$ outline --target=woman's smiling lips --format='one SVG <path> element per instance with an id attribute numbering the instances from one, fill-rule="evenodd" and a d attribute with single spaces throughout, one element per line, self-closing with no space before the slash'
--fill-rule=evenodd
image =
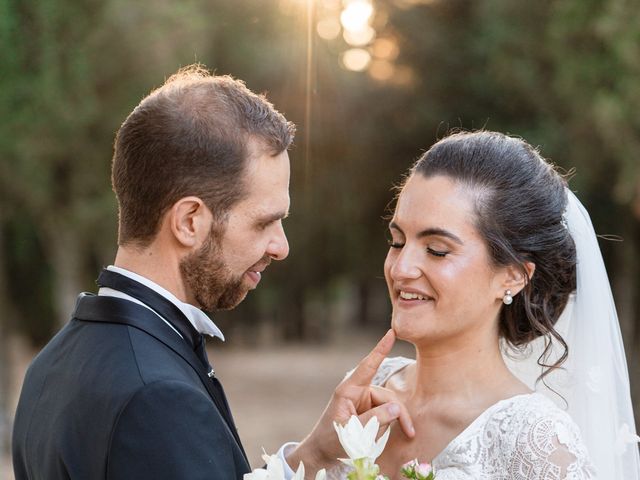
<path id="1" fill-rule="evenodd" d="M 399 306 L 409 307 L 410 306 L 418 306 L 434 300 L 434 298 L 424 292 L 415 289 L 407 288 L 396 289 L 396 301 Z"/>

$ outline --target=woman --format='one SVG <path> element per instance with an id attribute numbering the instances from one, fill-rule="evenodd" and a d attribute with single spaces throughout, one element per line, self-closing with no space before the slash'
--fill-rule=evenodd
<path id="1" fill-rule="evenodd" d="M 387 359 L 373 381 L 395 392 L 408 408 L 416 426 L 416 438 L 410 441 L 395 428 L 379 461 L 381 471 L 397 479 L 402 464 L 414 458 L 434 464 L 437 480 L 460 479 L 594 479 L 598 467 L 602 478 L 638 479 L 640 474 L 629 393 L 628 376 L 605 268 L 583 271 L 594 258 L 601 259 L 592 229 L 586 233 L 591 251 L 584 251 L 581 227 L 590 224 L 577 199 L 567 190 L 565 180 L 526 142 L 494 132 L 457 133 L 438 142 L 416 162 L 400 192 L 390 226 L 390 248 L 384 268 L 393 308 L 392 326 L 398 337 L 415 345 L 416 359 Z M 584 275 L 598 290 L 582 296 Z M 587 335 L 596 333 L 599 349 L 588 350 Z M 576 296 L 576 245 L 578 249 L 578 291 Z M 595 435 L 588 429 L 590 421 L 598 426 Z M 343 469 L 330 472 L 335 478 L 344 475 Z M 608 310 L 606 319 L 599 310 L 602 305 Z M 586 362 L 598 357 L 596 368 Z M 571 318 L 573 312 L 586 318 Z"/>

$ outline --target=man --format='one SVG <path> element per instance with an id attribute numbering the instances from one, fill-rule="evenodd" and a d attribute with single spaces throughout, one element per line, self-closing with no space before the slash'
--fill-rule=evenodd
<path id="1" fill-rule="evenodd" d="M 238 479 L 250 469 L 223 391 L 207 359 L 203 335 L 223 337 L 211 319 L 202 312 L 235 307 L 260 282 L 262 273 L 272 260 L 283 260 L 289 252 L 282 222 L 289 209 L 289 159 L 287 154 L 295 129 L 266 99 L 249 91 L 244 84 L 226 76 L 212 76 L 197 66 L 182 70 L 143 100 L 122 124 L 115 141 L 112 179 L 119 206 L 119 245 L 114 264 L 99 274 L 99 295 L 81 294 L 71 319 L 34 360 L 27 373 L 16 415 L 13 440 L 14 471 L 17 479 Z M 340 452 L 331 421 L 344 421 L 355 412 L 365 419 L 375 413 L 385 426 L 399 417 L 404 430 L 411 434 L 407 411 L 383 389 L 370 389 L 369 380 L 394 341 L 389 333 L 351 376 L 338 387 L 317 426 L 305 440 L 281 453 L 293 467 L 302 459 L 310 472 L 334 461 Z"/>

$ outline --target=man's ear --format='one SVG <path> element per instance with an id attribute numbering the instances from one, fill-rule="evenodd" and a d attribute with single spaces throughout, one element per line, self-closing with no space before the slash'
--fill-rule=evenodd
<path id="1" fill-rule="evenodd" d="M 167 213 L 170 230 L 176 241 L 185 247 L 192 248 L 199 246 L 205 240 L 209 234 L 213 217 L 209 209 L 200 198 L 193 196 L 180 198 L 170 209 Z"/>
<path id="2" fill-rule="evenodd" d="M 524 262 L 524 273 L 519 265 L 511 265 L 506 267 L 504 280 L 502 286 L 502 292 L 499 292 L 499 299 L 503 296 L 507 290 L 511 290 L 511 295 L 514 296 L 521 291 L 532 278 L 535 272 L 535 264 L 532 262 Z"/>

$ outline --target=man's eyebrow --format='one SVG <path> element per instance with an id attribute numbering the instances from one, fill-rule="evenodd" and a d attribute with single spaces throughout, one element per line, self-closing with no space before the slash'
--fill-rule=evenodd
<path id="1" fill-rule="evenodd" d="M 287 211 L 281 211 L 270 214 L 265 215 L 258 218 L 258 222 L 262 224 L 267 224 L 280 220 L 287 218 L 289 215 L 289 210 L 285 210 Z"/>
<path id="2" fill-rule="evenodd" d="M 464 243 L 459 237 L 452 233 L 447 230 L 440 228 L 428 228 L 419 232 L 417 235 L 418 238 L 421 238 L 429 236 L 440 236 L 448 238 L 452 240 L 461 245 L 464 245 Z M 393 221 L 388 224 L 390 229 L 398 230 L 400 233 L 404 234 L 401 228 Z"/>

